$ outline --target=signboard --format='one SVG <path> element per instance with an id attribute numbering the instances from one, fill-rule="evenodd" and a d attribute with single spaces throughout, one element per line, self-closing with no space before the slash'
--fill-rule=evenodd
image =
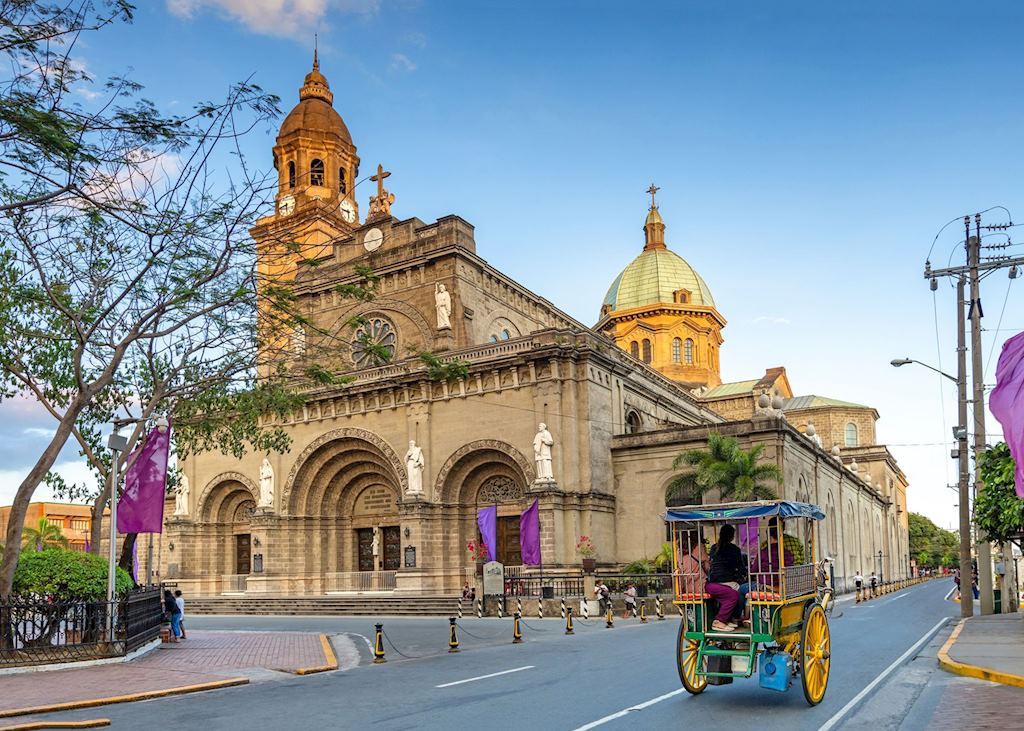
<path id="1" fill-rule="evenodd" d="M 260 553 L 258 553 L 253 555 L 253 567 L 254 573 L 263 573 L 263 555 Z"/>
<path id="2" fill-rule="evenodd" d="M 484 564 L 483 569 L 483 591 L 485 595 L 503 595 L 504 591 L 504 565 L 496 561 L 492 561 Z"/>
<path id="3" fill-rule="evenodd" d="M 416 566 L 416 548 L 413 546 L 406 546 L 404 550 L 404 564 L 405 568 L 412 568 Z"/>

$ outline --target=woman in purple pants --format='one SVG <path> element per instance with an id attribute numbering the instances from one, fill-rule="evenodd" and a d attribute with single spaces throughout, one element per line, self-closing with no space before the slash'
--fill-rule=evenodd
<path id="1" fill-rule="evenodd" d="M 737 626 L 730 620 L 739 600 L 739 593 L 736 587 L 746 581 L 746 569 L 740 549 L 732 542 L 735 535 L 735 529 L 732 525 L 726 524 L 721 528 L 717 542 L 710 551 L 711 566 L 704 590 L 718 602 L 718 610 L 712 624 L 712 630 L 732 632 Z"/>

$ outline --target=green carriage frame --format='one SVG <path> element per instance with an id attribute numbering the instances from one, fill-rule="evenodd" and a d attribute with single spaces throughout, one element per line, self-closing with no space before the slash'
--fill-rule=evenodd
<path id="1" fill-rule="evenodd" d="M 827 560 L 816 561 L 816 525 L 825 515 L 816 505 L 789 501 L 760 501 L 754 502 L 687 506 L 668 509 L 664 517 L 672 530 L 674 603 L 682 609 L 676 649 L 677 666 L 682 684 L 691 695 L 703 692 L 710 682 L 752 677 L 761 654 L 767 651 L 787 653 L 793 659 L 792 672 L 800 676 L 805 698 L 812 707 L 824 699 L 832 657 L 828 621 L 833 605 L 833 593 L 828 581 Z M 759 554 L 757 571 L 748 573 L 753 586 L 748 594 L 752 626 L 746 631 L 722 632 L 710 628 L 709 595 L 704 592 L 704 577 L 681 571 L 681 558 L 694 550 L 693 535 L 701 544 L 726 524 L 745 527 L 747 540 L 755 536 Z M 786 548 L 795 548 L 791 541 L 799 541 L 803 549 L 802 560 L 786 567 L 784 559 Z M 709 669 L 709 657 L 729 658 L 729 671 Z M 771 531 L 777 532 L 777 556 L 761 545 Z M 766 550 L 769 556 L 769 571 L 765 571 L 760 558 Z M 748 572 L 752 568 L 749 549 L 747 555 Z M 790 533 L 795 525 L 797 537 Z M 732 664 L 742 667 L 733 671 Z"/>

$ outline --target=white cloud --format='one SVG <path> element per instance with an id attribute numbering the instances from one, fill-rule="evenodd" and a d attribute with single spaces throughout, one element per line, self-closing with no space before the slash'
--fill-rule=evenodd
<path id="1" fill-rule="evenodd" d="M 399 53 L 393 53 L 391 59 L 392 57 L 391 69 L 395 71 L 406 72 L 411 72 L 416 70 L 417 66 L 413 61 L 403 54 Z"/>
<path id="2" fill-rule="evenodd" d="M 35 427 L 28 427 L 23 430 L 23 433 L 28 436 L 34 436 L 51 438 L 55 435 L 56 431 L 55 429 L 51 429 Z"/>
<path id="3" fill-rule="evenodd" d="M 302 37 L 310 41 L 313 31 L 326 28 L 325 17 L 329 11 L 333 14 L 354 14 L 371 15 L 377 12 L 381 0 L 166 0 L 168 11 L 181 18 L 192 19 L 202 11 L 213 10 L 221 16 L 240 22 L 249 30 L 260 34 L 290 37 Z"/>
<path id="4" fill-rule="evenodd" d="M 754 318 L 752 323 L 758 324 L 787 325 L 791 324 L 791 321 L 787 318 L 775 316 L 766 316 L 762 315 Z"/>
<path id="5" fill-rule="evenodd" d="M 85 460 L 81 460 L 64 462 L 56 464 L 53 471 L 58 473 L 69 483 L 73 483 L 93 485 L 96 481 Z M 0 505 L 10 505 L 22 480 L 28 472 L 28 467 L 22 470 L 12 469 L 0 469 Z M 55 499 L 52 492 L 45 483 L 41 483 L 31 498 L 33 502 L 46 501 Z"/>

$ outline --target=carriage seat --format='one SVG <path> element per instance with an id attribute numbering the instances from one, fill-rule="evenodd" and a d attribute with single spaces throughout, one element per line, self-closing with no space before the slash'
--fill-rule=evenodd
<path id="1" fill-rule="evenodd" d="M 687 593 L 676 596 L 677 600 L 694 602 L 706 600 L 711 598 L 711 595 L 706 593 Z"/>
<path id="2" fill-rule="evenodd" d="M 748 593 L 748 600 L 759 601 L 781 601 L 782 597 L 777 593 L 765 591 L 752 591 Z"/>

